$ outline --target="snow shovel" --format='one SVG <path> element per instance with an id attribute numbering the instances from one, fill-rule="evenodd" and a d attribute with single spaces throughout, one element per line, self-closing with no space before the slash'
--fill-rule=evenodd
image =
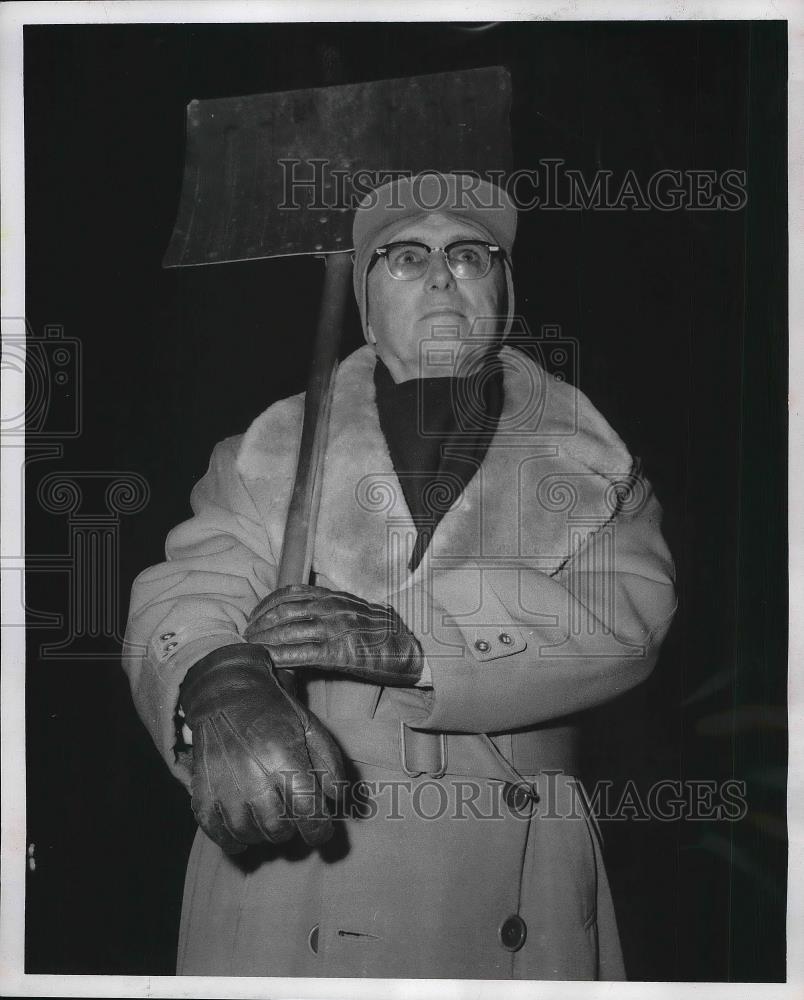
<path id="1" fill-rule="evenodd" d="M 510 75 L 499 67 L 231 98 L 191 101 L 186 117 L 186 159 L 177 221 L 163 264 L 167 268 L 299 255 L 321 255 L 326 263 L 323 294 L 305 403 L 299 458 L 284 535 L 276 587 L 309 582 L 329 410 L 352 268 L 351 233 L 355 207 L 368 191 L 396 177 L 434 170 L 501 178 L 510 168 Z"/>

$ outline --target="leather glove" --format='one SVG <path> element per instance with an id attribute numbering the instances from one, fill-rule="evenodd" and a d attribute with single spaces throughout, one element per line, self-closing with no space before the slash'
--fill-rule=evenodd
<path id="1" fill-rule="evenodd" d="M 313 668 L 341 673 L 381 685 L 394 686 L 412 686 L 420 679 L 423 667 L 423 654 L 418 640 L 391 607 L 368 602 L 351 594 L 313 586 L 294 585 L 276 590 L 256 606 L 250 617 L 244 634 L 248 641 L 265 645 L 276 668 Z"/>
<path id="2" fill-rule="evenodd" d="M 335 782 L 343 779 L 343 764 L 339 749 L 320 721 L 282 688 L 272 671 L 270 658 L 262 646 L 238 643 L 217 649 L 190 668 L 180 688 L 180 701 L 193 736 L 192 808 L 199 826 L 228 853 L 241 853 L 249 843 L 287 841 L 297 830 L 310 846 L 326 842 L 333 832 L 332 819 L 323 795 L 334 796 Z"/>

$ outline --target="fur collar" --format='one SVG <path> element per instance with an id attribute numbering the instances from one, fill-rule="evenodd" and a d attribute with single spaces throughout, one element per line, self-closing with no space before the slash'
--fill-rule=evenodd
<path id="1" fill-rule="evenodd" d="M 505 399 L 498 427 L 480 468 L 455 504 L 442 516 L 427 553 L 434 562 L 514 557 L 546 573 L 555 573 L 588 534 L 610 520 L 617 508 L 616 484 L 633 475 L 633 462 L 621 440 L 580 391 L 550 376 L 516 349 L 503 348 Z M 416 532 L 379 423 L 373 378 L 374 350 L 366 345 L 349 356 L 338 368 L 332 404 L 314 556 L 314 569 L 336 587 L 376 600 L 406 583 L 407 562 Z M 275 403 L 253 422 L 240 444 L 237 466 L 256 503 L 275 553 L 279 553 L 298 452 L 303 410 L 302 394 Z M 413 574 L 414 580 L 427 570 L 427 556 Z"/>

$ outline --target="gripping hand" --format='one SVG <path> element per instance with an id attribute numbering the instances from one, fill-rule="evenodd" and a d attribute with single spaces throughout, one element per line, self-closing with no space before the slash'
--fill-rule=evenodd
<path id="1" fill-rule="evenodd" d="M 215 650 L 192 667 L 181 686 L 180 701 L 193 736 L 192 809 L 201 828 L 228 853 L 241 853 L 247 845 L 264 841 L 281 842 L 290 839 L 297 830 L 310 846 L 326 842 L 333 832 L 331 812 L 324 796 L 334 796 L 336 782 L 343 779 L 343 763 L 338 747 L 320 721 L 282 688 L 274 675 L 270 658 L 263 647 L 239 643 Z"/>
<path id="2" fill-rule="evenodd" d="M 315 669 L 340 673 L 381 685 L 396 686 L 412 686 L 420 679 L 423 667 L 423 654 L 418 640 L 391 607 L 369 602 L 349 593 L 331 591 L 320 587 L 296 585 L 279 589 L 259 603 L 250 617 L 245 633 L 249 642 L 262 644 L 268 651 L 276 668 Z"/>

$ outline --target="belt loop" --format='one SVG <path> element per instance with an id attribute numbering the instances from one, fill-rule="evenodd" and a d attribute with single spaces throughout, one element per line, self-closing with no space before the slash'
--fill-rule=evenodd
<path id="1" fill-rule="evenodd" d="M 431 778 L 441 778 L 446 774 L 447 768 L 447 734 L 441 731 L 438 735 L 439 739 L 440 757 L 440 765 L 438 770 L 431 772 Z"/>
<path id="2" fill-rule="evenodd" d="M 407 755 L 406 724 L 404 720 L 400 720 L 400 761 L 403 772 L 409 777 L 417 777 L 425 773 L 425 770 L 413 771 L 408 766 Z M 433 778 L 441 778 L 446 774 L 447 766 L 447 737 L 445 733 L 438 733 L 440 754 L 440 762 L 437 770 L 429 772 Z M 434 736 L 435 734 L 428 734 L 428 736 Z"/>

